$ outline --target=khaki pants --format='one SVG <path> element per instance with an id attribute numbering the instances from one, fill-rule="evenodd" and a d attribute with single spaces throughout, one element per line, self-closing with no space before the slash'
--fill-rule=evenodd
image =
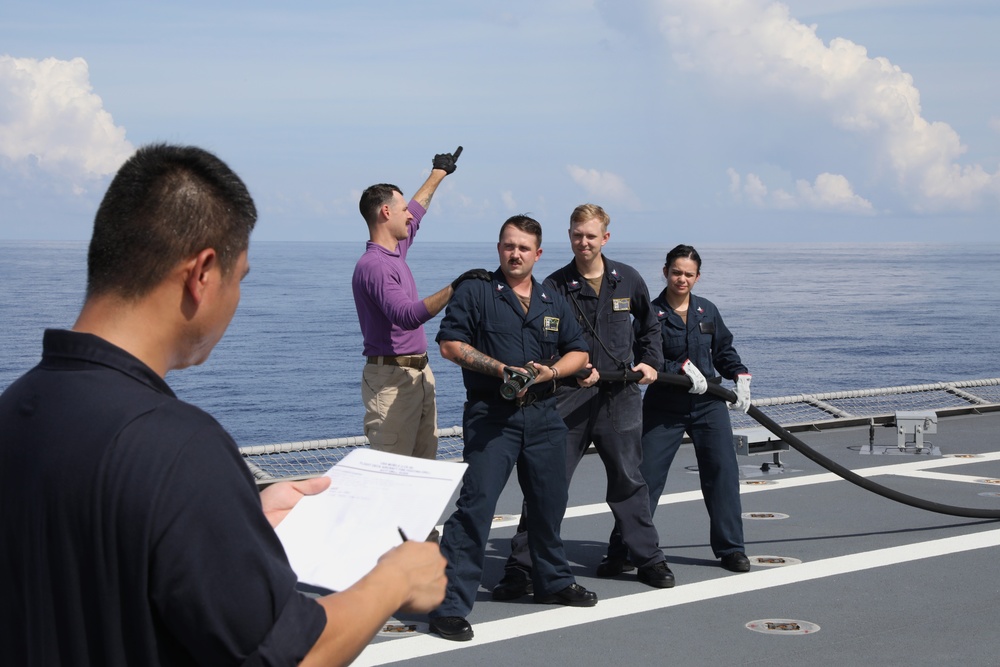
<path id="1" fill-rule="evenodd" d="M 363 371 L 361 391 L 366 410 L 364 421 L 364 432 L 374 450 L 434 460 L 437 451 L 435 385 L 434 376 L 428 364 L 423 370 L 389 365 L 366 364 Z"/>

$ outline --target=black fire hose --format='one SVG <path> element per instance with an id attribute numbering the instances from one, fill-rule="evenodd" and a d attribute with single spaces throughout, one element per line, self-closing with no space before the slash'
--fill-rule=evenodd
<path id="1" fill-rule="evenodd" d="M 747 414 L 783 441 L 805 456 L 825 469 L 862 488 L 894 501 L 913 507 L 942 514 L 967 518 L 992 519 L 1000 519 L 1000 510 L 965 508 L 937 503 L 905 494 L 874 482 L 855 473 L 851 470 L 815 451 L 793 434 L 765 414 L 755 406 L 751 406 Z M 659 372 L 657 382 L 684 388 L 690 388 L 692 384 L 690 378 L 684 375 Z M 600 382 L 636 381 L 642 378 L 640 373 L 631 371 L 601 373 Z M 731 403 L 736 401 L 736 394 L 732 390 L 709 382 L 706 394 Z M 576 375 L 585 377 L 590 372 L 585 369 Z"/>

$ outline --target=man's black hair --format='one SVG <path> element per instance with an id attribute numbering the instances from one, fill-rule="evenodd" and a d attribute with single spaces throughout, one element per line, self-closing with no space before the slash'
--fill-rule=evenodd
<path id="1" fill-rule="evenodd" d="M 359 207 L 361 215 L 369 226 L 375 223 L 378 217 L 378 213 L 382 206 L 389 203 L 393 200 L 394 193 L 399 192 L 402 196 L 402 191 L 397 186 L 385 183 L 371 185 L 363 192 L 359 203 Z"/>
<path id="2" fill-rule="evenodd" d="M 542 228 L 539 222 L 532 218 L 524 214 L 519 214 L 511 217 L 506 220 L 501 227 L 499 235 L 502 239 L 504 229 L 510 225 L 521 231 L 535 236 L 537 240 L 537 247 L 541 248 L 542 238 Z"/>
<path id="3" fill-rule="evenodd" d="M 114 294 L 126 299 L 141 298 L 159 284 L 178 263 L 209 247 L 216 251 L 224 274 L 234 268 L 239 257 L 249 246 L 249 238 L 257 219 L 255 205 L 243 181 L 222 161 L 214 155 L 198 147 L 154 144 L 141 148 L 123 164 L 112 181 L 96 214 L 88 255 L 87 297 Z"/>

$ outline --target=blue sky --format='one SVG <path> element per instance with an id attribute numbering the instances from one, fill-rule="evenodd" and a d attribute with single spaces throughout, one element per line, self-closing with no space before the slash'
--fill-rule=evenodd
<path id="1" fill-rule="evenodd" d="M 410 195 L 427 175 L 433 154 L 465 146 L 458 170 L 440 189 L 423 232 L 424 240 L 493 241 L 501 221 L 513 213 L 530 212 L 547 228 L 564 228 L 572 207 L 589 200 L 611 213 L 613 239 L 629 242 L 671 243 L 825 241 L 1000 241 L 1000 8 L 994 0 L 606 0 L 315 2 L 35 2 L 6 0 L 0 8 L 0 239 L 87 239 L 98 201 L 117 166 L 140 144 L 163 141 L 201 145 L 225 159 L 247 182 L 261 212 L 256 240 L 362 241 L 367 234 L 356 207 L 361 189 L 374 182 L 393 182 Z"/>

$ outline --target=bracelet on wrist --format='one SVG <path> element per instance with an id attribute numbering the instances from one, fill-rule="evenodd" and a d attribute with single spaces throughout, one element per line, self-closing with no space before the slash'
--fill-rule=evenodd
<path id="1" fill-rule="evenodd" d="M 559 372 L 557 368 L 554 365 L 550 367 L 553 375 L 553 380 L 555 380 L 559 378 Z"/>

